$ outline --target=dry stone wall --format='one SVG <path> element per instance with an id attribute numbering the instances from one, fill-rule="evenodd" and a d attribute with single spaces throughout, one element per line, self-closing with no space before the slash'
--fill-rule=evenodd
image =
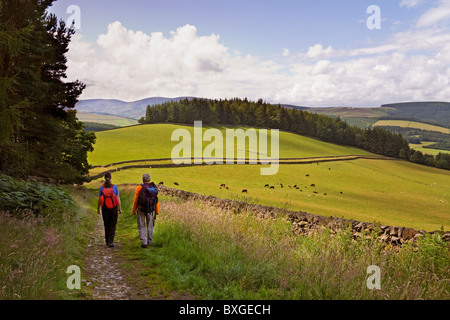
<path id="1" fill-rule="evenodd" d="M 390 245 L 397 246 L 410 242 L 415 243 L 418 238 L 427 234 L 437 234 L 445 240 L 450 242 L 450 231 L 443 232 L 439 231 L 427 232 L 423 230 L 415 230 L 411 228 L 394 226 L 382 225 L 333 217 L 326 217 L 299 211 L 292 211 L 280 208 L 266 206 L 238 201 L 222 199 L 212 196 L 208 196 L 176 189 L 170 188 L 160 184 L 158 187 L 161 194 L 179 198 L 187 201 L 188 200 L 200 201 L 221 209 L 235 213 L 246 212 L 250 212 L 256 216 L 262 218 L 272 218 L 282 216 L 287 216 L 287 220 L 293 223 L 293 232 L 298 235 L 308 235 L 327 228 L 334 234 L 342 230 L 349 230 L 355 240 L 362 239 L 376 238 L 385 243 Z"/>

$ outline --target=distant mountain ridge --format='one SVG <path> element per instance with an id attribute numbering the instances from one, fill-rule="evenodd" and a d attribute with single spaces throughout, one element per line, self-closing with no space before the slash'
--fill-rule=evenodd
<path id="1" fill-rule="evenodd" d="M 190 99 L 192 97 L 180 97 L 174 98 L 154 97 L 144 99 L 130 102 L 113 99 L 95 99 L 81 100 L 77 103 L 76 108 L 79 111 L 91 113 L 109 114 L 138 120 L 145 115 L 147 106 L 151 106 L 164 103 L 170 101 L 179 101 L 186 98 Z"/>
<path id="2" fill-rule="evenodd" d="M 287 108 L 299 109 L 331 116 L 339 116 L 343 119 L 348 120 L 354 118 L 379 119 L 403 119 L 421 121 L 435 124 L 450 127 L 450 102 L 444 102 L 426 101 L 424 102 L 408 102 L 385 104 L 379 107 L 371 108 L 345 107 L 337 107 L 315 108 L 310 107 L 285 104 L 280 104 Z M 179 101 L 186 98 L 191 99 L 195 97 L 179 97 L 175 98 L 159 97 L 151 97 L 145 99 L 129 102 L 113 99 L 96 99 L 82 100 L 77 103 L 76 108 L 79 111 L 92 113 L 109 114 L 138 120 L 145 115 L 147 106 L 151 106 L 171 101 Z"/>

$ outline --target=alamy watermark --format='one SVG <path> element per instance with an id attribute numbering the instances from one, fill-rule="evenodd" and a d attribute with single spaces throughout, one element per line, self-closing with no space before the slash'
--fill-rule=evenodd
<path id="1" fill-rule="evenodd" d="M 75 5 L 71 5 L 67 8 L 66 13 L 71 15 L 67 18 L 66 23 L 67 26 L 74 26 L 74 29 L 79 30 L 81 29 L 81 10 L 79 6 Z"/>
<path id="2" fill-rule="evenodd" d="M 370 276 L 367 278 L 366 285 L 368 289 L 372 290 L 377 289 L 375 290 L 380 290 L 381 288 L 381 268 L 375 265 L 372 265 L 367 268 L 367 272 Z"/>
<path id="3" fill-rule="evenodd" d="M 369 30 L 372 30 L 377 29 L 377 30 L 381 29 L 381 10 L 379 6 L 375 5 L 372 5 L 367 8 L 367 14 L 372 14 L 368 18 L 366 22 L 366 25 Z"/>
<path id="4" fill-rule="evenodd" d="M 67 278 L 66 284 L 68 289 L 71 290 L 75 290 L 73 289 L 80 290 L 81 288 L 81 270 L 79 266 L 75 265 L 70 265 L 67 269 L 66 273 L 71 275 Z"/>
<path id="5" fill-rule="evenodd" d="M 171 141 L 180 141 L 172 150 L 171 156 L 173 163 L 178 165 L 185 164 L 224 164 L 224 159 L 226 164 L 262 164 L 271 166 L 261 168 L 261 175 L 277 175 L 279 168 L 279 129 L 273 129 L 269 130 L 265 129 L 248 129 L 244 131 L 243 129 L 227 129 L 225 140 L 221 130 L 212 128 L 208 129 L 203 133 L 202 121 L 194 121 L 194 137 L 192 142 L 191 132 L 185 129 L 178 129 L 173 132 L 171 137 Z M 270 156 L 268 153 L 268 140 L 270 130 Z M 210 142 L 203 150 L 203 142 Z M 245 157 L 248 152 L 248 159 Z"/>

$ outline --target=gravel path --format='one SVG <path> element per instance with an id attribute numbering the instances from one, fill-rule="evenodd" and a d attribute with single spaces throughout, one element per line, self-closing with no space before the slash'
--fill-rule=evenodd
<path id="1" fill-rule="evenodd" d="M 88 246 L 85 259 L 85 269 L 82 275 L 82 284 L 87 287 L 92 294 L 92 300 L 128 300 L 133 299 L 133 289 L 127 283 L 121 267 L 121 262 L 117 256 L 116 251 L 120 249 L 121 244 L 118 238 L 114 248 L 107 247 L 104 241 L 104 235 L 103 222 L 100 215 L 96 220 L 94 230 L 90 233 L 88 241 Z"/>
<path id="2" fill-rule="evenodd" d="M 98 300 L 195 300 L 195 297 L 185 292 L 172 291 L 166 287 L 161 283 L 162 279 L 154 276 L 150 279 L 140 273 L 140 269 L 124 271 L 123 266 L 123 259 L 120 254 L 121 246 L 120 238 L 116 236 L 114 249 L 106 246 L 104 239 L 104 230 L 102 216 L 97 216 L 94 227 L 88 238 L 88 244 L 82 272 L 82 285 L 85 289 L 85 299 Z"/>

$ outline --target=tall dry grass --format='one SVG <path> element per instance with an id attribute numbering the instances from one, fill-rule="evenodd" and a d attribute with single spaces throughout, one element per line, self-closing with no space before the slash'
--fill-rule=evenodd
<path id="1" fill-rule="evenodd" d="M 162 242 L 168 259 L 172 259 L 172 279 L 206 297 L 214 299 L 450 299 L 450 265 L 448 244 L 436 238 L 426 238 L 420 242 L 419 247 L 405 246 L 399 250 L 387 248 L 376 241 L 354 241 L 350 233 L 344 232 L 334 235 L 325 230 L 310 236 L 299 237 L 292 233 L 291 226 L 283 217 L 272 219 L 261 219 L 254 216 L 250 212 L 235 214 L 197 202 L 182 202 L 168 198 L 161 202 L 162 213 L 157 223 L 155 239 Z M 375 264 L 381 268 L 381 290 L 368 290 L 366 283 L 368 277 L 367 268 Z"/>
<path id="2" fill-rule="evenodd" d="M 87 192 L 79 190 L 72 190 L 74 198 L 84 207 L 76 205 L 64 207 L 57 204 L 37 214 L 30 210 L 0 212 L 0 300 L 33 300 L 78 299 L 77 292 L 69 291 L 66 286 L 66 280 L 69 275 L 65 272 L 70 265 L 77 265 L 81 267 L 86 243 L 86 234 L 90 227 L 90 220 L 87 215 L 88 211 Z"/>

